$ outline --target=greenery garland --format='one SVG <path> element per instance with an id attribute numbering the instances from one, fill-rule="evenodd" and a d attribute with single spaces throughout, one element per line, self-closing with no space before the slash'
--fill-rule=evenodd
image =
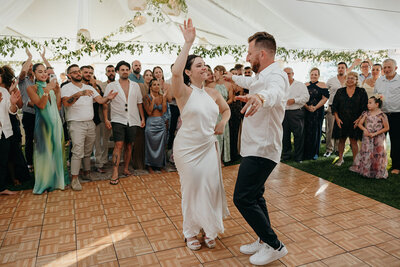
<path id="1" fill-rule="evenodd" d="M 40 51 L 44 45 L 47 50 L 53 51 L 53 58 L 49 59 L 51 61 L 65 61 L 67 65 L 74 61 L 78 61 L 85 55 L 99 54 L 107 61 L 110 57 L 124 52 L 128 52 L 132 55 L 141 55 L 146 44 L 152 53 L 172 54 L 173 53 L 179 54 L 182 47 L 179 44 L 166 42 L 162 43 L 120 42 L 112 41 L 111 37 L 115 36 L 122 33 L 132 33 L 136 29 L 132 19 L 115 31 L 98 40 L 91 39 L 87 39 L 82 35 L 78 36 L 78 41 L 82 44 L 81 48 L 74 50 L 68 50 L 68 47 L 72 47 L 72 40 L 64 37 L 56 38 L 40 43 L 36 41 L 10 36 L 4 36 L 0 41 L 0 54 L 5 57 L 13 57 L 17 49 L 32 48 Z M 332 62 L 337 63 L 341 61 L 348 62 L 352 62 L 357 58 L 368 58 L 373 62 L 380 62 L 389 55 L 387 50 L 372 51 L 358 50 L 339 51 L 329 50 L 301 49 L 287 49 L 280 46 L 277 50 L 277 57 L 287 62 L 291 60 L 313 62 Z M 197 45 L 192 48 L 194 53 L 206 58 L 210 58 L 219 57 L 227 55 L 232 56 L 237 62 L 246 55 L 247 45 Z M 161 9 L 161 5 L 165 4 L 173 8 L 177 8 L 184 12 L 187 12 L 187 6 L 185 0 L 147 0 L 147 9 L 144 13 L 152 17 L 154 23 L 164 22 L 166 19 Z M 143 12 L 136 12 L 135 17 L 143 15 Z"/>

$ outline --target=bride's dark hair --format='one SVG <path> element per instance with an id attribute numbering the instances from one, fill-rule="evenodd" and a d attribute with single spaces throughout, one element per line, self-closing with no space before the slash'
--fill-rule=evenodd
<path id="1" fill-rule="evenodd" d="M 183 73 L 184 83 L 189 86 L 191 82 L 190 83 L 190 78 L 187 74 L 186 76 L 185 70 L 190 70 L 196 57 L 201 57 L 193 54 L 188 56 L 185 67 Z"/>

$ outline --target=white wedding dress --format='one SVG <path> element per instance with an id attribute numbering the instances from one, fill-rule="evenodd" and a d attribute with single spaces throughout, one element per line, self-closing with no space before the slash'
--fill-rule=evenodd
<path id="1" fill-rule="evenodd" d="M 223 185 L 221 167 L 217 141 L 214 131 L 219 111 L 218 106 L 205 90 L 191 85 L 192 92 L 181 113 L 182 125 L 178 132 L 174 142 L 173 150 L 175 163 L 180 177 L 182 198 L 183 228 L 183 233 L 186 238 L 196 236 L 202 228 L 208 237 L 213 239 L 217 237 L 218 233 L 223 233 L 224 229 L 223 222 L 223 218 L 229 214 Z"/>

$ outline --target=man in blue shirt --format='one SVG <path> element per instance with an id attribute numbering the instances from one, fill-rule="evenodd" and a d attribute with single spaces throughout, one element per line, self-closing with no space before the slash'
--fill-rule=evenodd
<path id="1" fill-rule="evenodd" d="M 142 75 L 140 74 L 141 70 L 141 65 L 140 61 L 136 60 L 132 62 L 132 72 L 129 76 L 128 78 L 132 81 L 138 83 L 144 83 L 144 80 Z"/>

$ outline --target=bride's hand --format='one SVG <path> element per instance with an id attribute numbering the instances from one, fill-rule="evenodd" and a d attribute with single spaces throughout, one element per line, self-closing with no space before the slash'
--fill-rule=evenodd
<path id="1" fill-rule="evenodd" d="M 186 19 L 184 22 L 184 27 L 180 26 L 181 31 L 182 31 L 185 41 L 185 42 L 189 43 L 193 43 L 196 36 L 196 32 L 194 26 L 193 28 L 192 19 L 191 21 L 190 17 L 186 23 Z"/>

